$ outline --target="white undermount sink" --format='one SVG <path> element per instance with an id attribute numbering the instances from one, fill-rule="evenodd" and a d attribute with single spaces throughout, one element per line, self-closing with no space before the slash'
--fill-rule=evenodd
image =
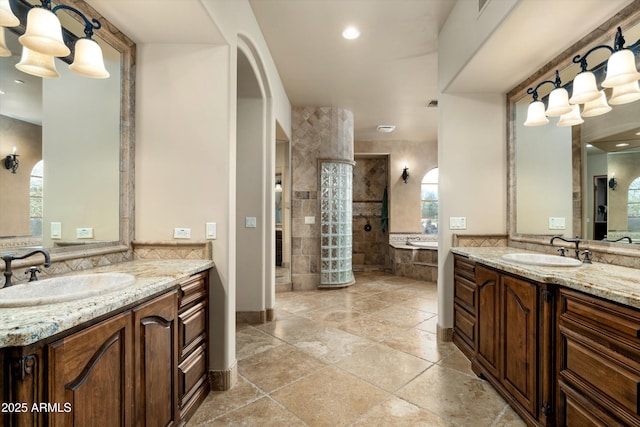
<path id="1" fill-rule="evenodd" d="M 107 293 L 119 290 L 131 285 L 135 282 L 135 277 L 125 273 L 94 273 L 56 277 L 12 286 L 7 288 L 0 289 L 0 307 L 26 307 L 70 301 L 90 297 L 103 293 Z"/>
<path id="2" fill-rule="evenodd" d="M 511 253 L 502 255 L 503 259 L 523 264 L 543 266 L 563 267 L 561 266 L 570 267 L 574 267 L 582 265 L 581 261 L 574 258 L 564 257 L 556 255 L 539 254 L 531 253 Z"/>

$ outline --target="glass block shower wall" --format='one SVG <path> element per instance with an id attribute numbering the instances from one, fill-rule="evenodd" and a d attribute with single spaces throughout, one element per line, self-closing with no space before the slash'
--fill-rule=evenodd
<path id="1" fill-rule="evenodd" d="M 320 260 L 321 266 L 319 287 L 341 287 L 348 286 L 354 283 L 352 268 L 352 188 L 353 164 L 341 162 L 323 161 L 321 165 L 320 186 L 321 218 L 321 253 Z"/>

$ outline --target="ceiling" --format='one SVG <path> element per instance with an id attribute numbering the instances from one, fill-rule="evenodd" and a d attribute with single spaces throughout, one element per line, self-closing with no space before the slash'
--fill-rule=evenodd
<path id="1" fill-rule="evenodd" d="M 438 98 L 437 75 L 438 32 L 453 8 L 456 0 L 249 0 L 292 106 L 335 106 L 351 110 L 355 116 L 355 140 L 437 141 L 438 108 L 426 108 L 429 102 Z M 505 93 L 625 5 L 632 0 L 520 0 L 510 14 L 446 89 L 451 92 L 480 92 Z M 137 43 L 224 43 L 223 37 L 207 10 L 207 2 L 233 0 L 155 0 L 150 8 L 151 0 L 86 0 L 89 4 Z M 346 25 L 356 25 L 362 34 L 355 40 L 344 40 L 340 34 Z M 377 133 L 374 128 L 380 124 L 397 126 L 393 133 Z"/>

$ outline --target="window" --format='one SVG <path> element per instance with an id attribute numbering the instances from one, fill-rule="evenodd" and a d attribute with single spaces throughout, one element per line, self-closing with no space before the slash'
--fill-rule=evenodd
<path id="1" fill-rule="evenodd" d="M 628 194 L 628 231 L 636 232 L 640 232 L 640 176 L 632 181 L 629 187 Z"/>
<path id="2" fill-rule="evenodd" d="M 422 228 L 422 234 L 426 234 L 437 235 L 438 231 L 438 168 L 434 168 L 427 173 L 424 177 L 421 184 Z"/>
<path id="3" fill-rule="evenodd" d="M 33 236 L 42 236 L 43 208 L 43 162 L 41 159 L 32 169 L 30 177 L 30 234 Z"/>

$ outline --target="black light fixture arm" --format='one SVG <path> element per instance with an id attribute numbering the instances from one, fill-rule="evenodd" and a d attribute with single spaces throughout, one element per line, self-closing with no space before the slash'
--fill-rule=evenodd
<path id="1" fill-rule="evenodd" d="M 592 48 L 582 55 L 577 55 L 572 59 L 573 63 L 580 63 L 581 69 L 582 72 L 593 71 L 601 65 L 596 66 L 591 70 L 587 70 L 587 57 L 592 53 L 597 50 L 602 49 L 607 49 L 612 54 L 623 49 L 625 49 L 624 45 L 626 41 L 622 33 L 621 27 L 617 27 L 617 31 L 614 40 L 614 46 L 612 47 L 605 45 L 599 45 Z M 640 39 L 633 44 L 625 48 L 631 50 L 637 55 L 640 48 Z"/>
<path id="2" fill-rule="evenodd" d="M 84 14 L 77 9 L 70 6 L 65 5 L 61 4 L 54 7 L 51 12 L 56 13 L 57 10 L 62 9 L 69 10 L 77 14 L 84 20 L 85 26 L 84 32 L 86 36 L 89 40 L 93 35 L 93 31 L 101 28 L 101 23 L 95 18 L 90 21 Z M 51 1 L 49 0 L 43 0 L 46 1 Z"/>
<path id="3" fill-rule="evenodd" d="M 532 95 L 533 95 L 533 101 L 538 101 L 538 89 L 543 85 L 549 83 L 555 86 L 554 87 L 554 88 L 558 88 L 562 85 L 561 80 L 559 76 L 559 72 L 557 69 L 555 75 L 556 75 L 555 80 L 546 80 L 541 82 L 533 88 L 528 88 L 527 90 L 527 94 Z"/>

